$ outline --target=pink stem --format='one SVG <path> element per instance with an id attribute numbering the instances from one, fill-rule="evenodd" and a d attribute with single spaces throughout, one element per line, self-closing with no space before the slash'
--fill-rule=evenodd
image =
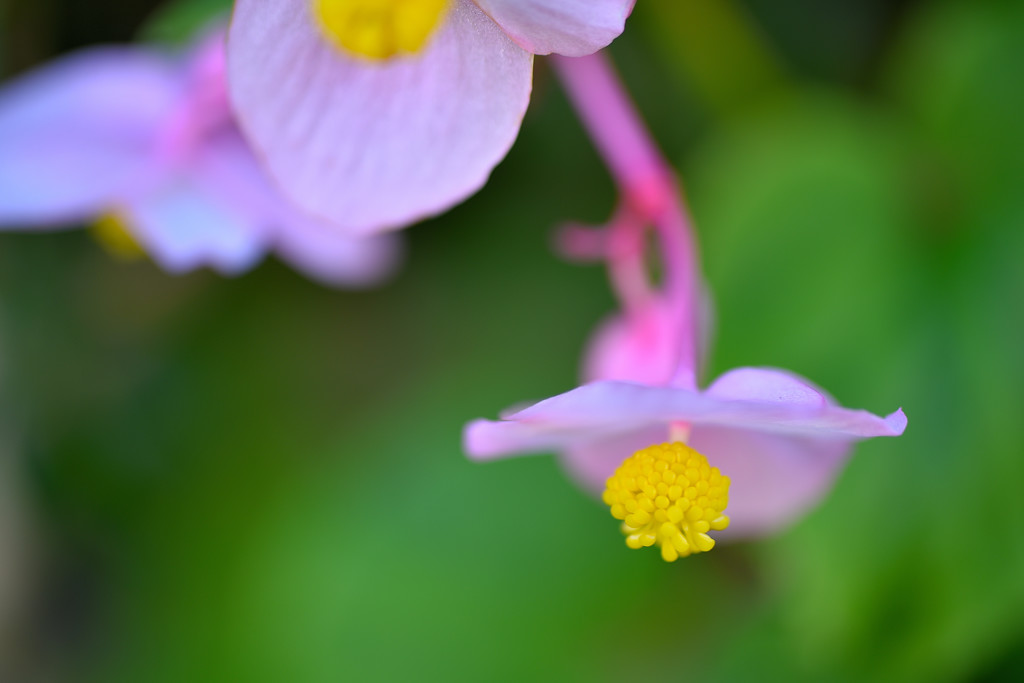
<path id="1" fill-rule="evenodd" d="M 645 220 L 630 207 L 626 205 L 619 208 L 608 227 L 608 242 L 605 255 L 613 288 L 617 295 L 627 315 L 644 315 L 656 293 L 648 277 L 645 249 Z"/>
<path id="2" fill-rule="evenodd" d="M 602 52 L 582 58 L 551 57 L 551 61 L 599 152 L 603 157 L 627 205 L 623 210 L 635 212 L 640 222 L 651 224 L 658 233 L 666 271 L 665 288 L 666 295 L 679 312 L 681 348 L 678 369 L 672 384 L 694 387 L 696 383 L 697 282 L 696 249 L 690 216 L 670 166 L 663 158 L 609 60 Z M 611 249 L 609 253 L 609 269 L 620 298 L 628 301 L 630 294 L 619 290 L 620 274 L 634 267 L 616 261 L 627 257 Z M 614 230 L 627 228 L 616 220 Z"/>

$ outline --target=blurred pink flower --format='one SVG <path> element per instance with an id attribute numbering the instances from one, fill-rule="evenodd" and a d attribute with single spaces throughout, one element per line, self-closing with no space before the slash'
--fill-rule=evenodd
<path id="1" fill-rule="evenodd" d="M 802 514 L 828 491 L 856 441 L 869 437 L 902 435 L 907 421 L 901 409 L 885 417 L 840 407 L 829 395 L 806 380 L 780 369 L 742 368 L 729 371 L 701 390 L 696 383 L 710 315 L 702 298 L 690 220 L 673 176 L 655 148 L 608 63 L 599 54 L 582 59 L 555 59 L 555 66 L 620 188 L 623 204 L 603 234 L 575 226 L 562 233 L 561 247 L 572 256 L 585 257 L 601 251 L 623 311 L 599 328 L 586 355 L 585 385 L 504 415 L 499 421 L 477 420 L 465 427 L 464 448 L 473 459 L 486 460 L 521 454 L 555 451 L 580 485 L 603 497 L 623 526 L 630 548 L 658 544 L 666 561 L 714 546 L 713 529 L 727 539 L 773 532 Z M 649 226 L 658 234 L 665 281 L 658 286 L 650 281 L 646 235 Z"/>
<path id="2" fill-rule="evenodd" d="M 0 225 L 10 228 L 57 228 L 95 220 L 108 231 L 128 230 L 123 243 L 135 242 L 167 271 L 180 272 L 207 265 L 229 275 L 244 271 L 272 249 L 308 274 L 330 285 L 361 286 L 376 283 L 395 269 L 400 246 L 393 238 L 356 238 L 298 212 L 272 185 L 236 127 L 227 100 L 222 32 L 204 39 L 184 58 L 143 47 L 100 47 L 80 52 L 43 67 L 8 85 L 0 94 Z"/>
<path id="3" fill-rule="evenodd" d="M 359 234 L 398 228 L 445 210 L 477 191 L 512 145 L 530 99 L 533 54 L 586 55 L 606 46 L 621 32 L 635 0 L 317 0 L 238 0 L 229 36 L 229 83 L 242 127 L 288 195 L 308 211 Z"/>

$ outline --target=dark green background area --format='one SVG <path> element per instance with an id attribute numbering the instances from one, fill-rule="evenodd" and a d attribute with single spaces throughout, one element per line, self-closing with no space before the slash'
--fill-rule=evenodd
<path id="1" fill-rule="evenodd" d="M 461 454 L 460 431 L 465 421 L 573 387 L 587 335 L 614 305 L 600 268 L 565 264 L 551 251 L 552 228 L 564 220 L 602 221 L 615 204 L 612 186 L 542 59 L 521 138 L 484 191 L 446 215 L 407 230 L 407 263 L 392 283 L 372 291 L 332 291 L 311 283 L 273 260 L 234 280 L 203 272 L 181 277 L 114 261 L 82 232 L 0 235 L 1 513 L 15 532 L 0 535 L 0 564 L 15 575 L 13 596 L 0 599 L 0 679 L 18 681 L 642 680 L 1010 681 L 1024 678 L 1024 264 L 1024 4 L 1017 2 L 932 2 L 640 0 L 626 33 L 610 50 L 657 137 L 680 170 L 695 214 L 717 317 L 710 376 L 737 365 L 778 365 L 810 377 L 848 405 L 886 414 L 902 404 L 911 420 L 905 437 L 863 443 L 824 505 L 779 536 L 665 565 L 655 552 L 628 552 L 607 510 L 572 485 L 549 456 L 473 465 Z M 178 41 L 225 2 L 186 0 L 153 15 L 154 2 L 48 2 L 0 4 L 0 69 L 8 76 L 77 46 L 144 35 L 153 40 Z"/>

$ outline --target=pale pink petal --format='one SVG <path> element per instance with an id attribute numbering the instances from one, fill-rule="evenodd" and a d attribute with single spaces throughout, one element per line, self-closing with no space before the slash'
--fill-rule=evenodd
<path id="1" fill-rule="evenodd" d="M 510 456 L 549 453 L 565 449 L 580 441 L 602 436 L 601 434 L 577 429 L 558 429 L 556 424 L 533 425 L 513 420 L 493 421 L 479 418 L 466 425 L 463 435 L 463 447 L 470 458 L 477 460 L 490 460 Z"/>
<path id="2" fill-rule="evenodd" d="M 169 170 L 164 178 L 149 191 L 128 203 L 125 208 L 129 224 L 136 230 L 139 240 L 156 261 L 170 271 L 181 272 L 204 266 L 210 266 L 226 274 L 236 274 L 250 268 L 265 252 L 270 243 L 269 228 L 272 218 L 265 205 L 255 200 L 258 196 L 260 171 L 240 137 L 230 130 L 221 135 L 212 137 L 178 168 Z"/>
<path id="3" fill-rule="evenodd" d="M 862 410 L 852 410 L 837 406 L 828 394 L 807 380 L 786 371 L 768 368 L 739 368 L 730 371 L 720 377 L 706 390 L 705 395 L 720 402 L 721 409 L 697 422 L 716 424 L 729 424 L 735 427 L 756 429 L 800 435 L 804 434 L 842 438 L 865 438 L 881 436 L 897 436 L 903 433 L 907 420 L 901 409 L 883 418 Z"/>
<path id="4" fill-rule="evenodd" d="M 152 155 L 162 122 L 183 86 L 173 64 L 153 54 L 130 48 L 101 48 L 79 53 L 37 70 L 7 86 L 0 95 L 0 224 L 12 226 L 45 225 L 83 220 L 130 196 L 150 176 Z"/>
<path id="5" fill-rule="evenodd" d="M 223 125 L 219 130 L 206 133 L 199 148 L 195 152 L 192 158 L 183 161 L 183 165 L 192 167 L 211 188 L 227 202 L 252 216 L 253 220 L 263 225 L 268 233 L 284 203 L 280 194 L 272 184 L 248 144 L 234 125 Z"/>
<path id="6" fill-rule="evenodd" d="M 619 433 L 638 430 L 658 424 L 667 425 L 676 413 L 696 414 L 705 409 L 706 401 L 696 393 L 661 387 L 655 388 L 637 384 L 610 381 L 591 383 L 540 402 L 503 417 L 500 421 L 478 420 L 468 425 L 464 437 L 465 450 L 475 459 L 490 459 L 517 454 L 564 450 L 578 444 L 609 438 Z"/>
<path id="7" fill-rule="evenodd" d="M 467 431 L 467 451 L 474 457 L 499 457 L 523 451 L 558 449 L 613 434 L 681 420 L 695 426 L 723 426 L 798 437 L 802 436 L 847 441 L 876 436 L 895 436 L 903 433 L 907 420 L 901 410 L 883 419 L 865 411 L 849 410 L 823 402 L 824 397 L 808 385 L 802 384 L 786 373 L 755 369 L 734 371 L 736 379 L 724 376 L 718 388 L 719 396 L 670 387 L 657 387 L 614 381 L 594 382 L 540 402 L 508 416 L 500 422 L 476 421 Z M 773 377 L 779 391 L 773 394 L 770 388 Z M 750 395 L 742 395 L 740 384 L 746 385 Z"/>
<path id="8" fill-rule="evenodd" d="M 204 148 L 203 173 L 207 183 L 227 202 L 248 215 L 259 228 L 251 231 L 282 256 L 307 274 L 327 285 L 350 287 L 364 287 L 378 284 L 394 272 L 401 258 L 401 241 L 396 235 L 355 236 L 304 215 L 288 202 L 271 182 L 246 143 L 233 128 L 207 139 Z"/>
<path id="9" fill-rule="evenodd" d="M 678 419 L 680 415 L 694 416 L 708 412 L 716 406 L 696 392 L 664 387 L 614 381 L 600 381 L 584 385 L 534 404 L 508 416 L 507 419 L 537 425 L 558 425 L 562 428 L 588 428 L 603 425 L 616 427 L 648 422 L 665 422 Z"/>
<path id="10" fill-rule="evenodd" d="M 729 504 L 726 511 L 731 520 L 729 528 L 718 534 L 718 538 L 739 538 L 774 532 L 803 514 L 830 490 L 851 449 L 851 440 L 779 435 L 722 426 L 701 426 L 694 429 L 689 443 L 692 447 L 707 457 L 710 464 L 717 467 L 730 478 Z"/>
<path id="11" fill-rule="evenodd" d="M 262 240 L 257 237 L 259 227 L 249 215 L 240 212 L 192 176 L 179 177 L 142 199 L 134 201 L 121 209 L 147 252 L 164 268 L 172 272 L 184 272 L 203 266 L 210 266 L 226 274 L 236 274 L 249 268 L 264 254 L 265 248 Z"/>
<path id="12" fill-rule="evenodd" d="M 768 368 L 745 367 L 730 370 L 715 380 L 706 391 L 707 395 L 726 400 L 758 401 L 821 408 L 833 402 L 821 390 L 806 380 L 788 371 Z"/>
<path id="13" fill-rule="evenodd" d="M 632 11 L 636 0 L 474 0 L 477 4 L 507 32 L 520 46 L 534 54 L 554 53 L 571 57 L 588 55 L 610 44 L 623 30 L 625 21 Z"/>
<path id="14" fill-rule="evenodd" d="M 685 421 L 694 424 L 716 424 L 781 433 L 847 439 L 897 435 L 902 433 L 907 421 L 901 410 L 883 419 L 865 411 L 851 410 L 822 402 L 823 396 L 807 385 L 801 385 L 786 373 L 757 369 L 742 369 L 740 377 L 757 377 L 764 383 L 763 373 L 774 373 L 779 384 L 788 390 L 773 397 L 763 385 L 753 381 L 749 383 L 749 395 L 745 396 L 738 391 L 729 391 L 732 380 L 725 380 L 716 392 L 697 393 L 686 389 L 607 381 L 591 383 L 533 405 L 508 417 L 535 431 L 608 430 L 636 427 L 659 422 Z M 746 370 L 757 371 L 746 376 Z"/>
<path id="15" fill-rule="evenodd" d="M 670 441 L 668 426 L 660 424 L 622 432 L 599 439 L 573 443 L 560 452 L 560 460 L 570 477 L 585 490 L 597 497 L 604 491 L 606 481 L 625 460 L 637 451 L 652 445 Z"/>
<path id="16" fill-rule="evenodd" d="M 608 381 L 588 384 L 503 416 L 500 421 L 476 420 L 468 425 L 464 434 L 464 446 L 468 454 L 475 459 L 491 459 L 526 453 L 563 451 L 579 445 L 614 438 L 621 433 L 642 430 L 660 424 L 667 437 L 667 425 L 675 413 L 696 414 L 712 406 L 697 393 L 662 387 L 649 387 L 637 384 Z"/>
<path id="17" fill-rule="evenodd" d="M 379 284 L 394 274 L 401 260 L 402 252 L 402 241 L 397 235 L 353 236 L 302 215 L 292 208 L 281 211 L 275 240 L 277 253 L 308 275 L 327 285 L 347 287 L 367 287 Z"/>
<path id="18" fill-rule="evenodd" d="M 619 434 L 661 425 L 667 433 L 667 424 L 674 419 L 706 413 L 715 408 L 715 404 L 694 392 L 664 387 L 655 387 L 623 382 L 604 381 L 590 383 L 506 415 L 500 421 L 478 420 L 467 426 L 464 437 L 465 449 L 471 458 L 490 459 L 525 453 L 561 451 L 586 443 L 612 438 Z"/>
<path id="19" fill-rule="evenodd" d="M 532 56 L 517 46 L 469 0 L 455 0 L 446 21 L 423 54 L 375 64 L 343 53 L 325 39 L 312 16 L 310 0 L 238 0 L 229 36 L 228 52 L 231 93 L 243 128 L 281 187 L 306 212 L 353 232 L 363 234 L 402 226 L 447 209 L 479 189 L 514 141 L 529 100 L 532 80 Z"/>

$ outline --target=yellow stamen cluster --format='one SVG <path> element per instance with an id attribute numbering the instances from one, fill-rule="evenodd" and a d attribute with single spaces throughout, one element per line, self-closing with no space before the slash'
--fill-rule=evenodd
<path id="1" fill-rule="evenodd" d="M 115 257 L 127 261 L 138 260 L 145 256 L 145 251 L 133 235 L 125 220 L 117 212 L 110 212 L 100 215 L 90 227 L 90 231 L 94 239 Z"/>
<path id="2" fill-rule="evenodd" d="M 350 53 L 375 60 L 385 60 L 400 54 L 415 54 L 421 51 L 442 21 L 449 4 L 449 0 L 312 0 L 314 12 L 324 33 L 339 47 Z"/>
<path id="3" fill-rule="evenodd" d="M 716 542 L 706 533 L 710 530 L 723 530 L 729 525 L 729 518 L 723 514 L 728 502 L 729 477 L 722 475 L 717 467 L 710 467 L 705 457 L 685 444 L 674 442 L 648 447 L 637 452 L 626 460 L 607 481 L 603 499 L 610 507 L 612 516 L 623 521 L 622 529 L 626 536 L 626 545 L 634 549 L 659 544 L 663 560 L 671 562 L 694 553 L 710 551 Z"/>

